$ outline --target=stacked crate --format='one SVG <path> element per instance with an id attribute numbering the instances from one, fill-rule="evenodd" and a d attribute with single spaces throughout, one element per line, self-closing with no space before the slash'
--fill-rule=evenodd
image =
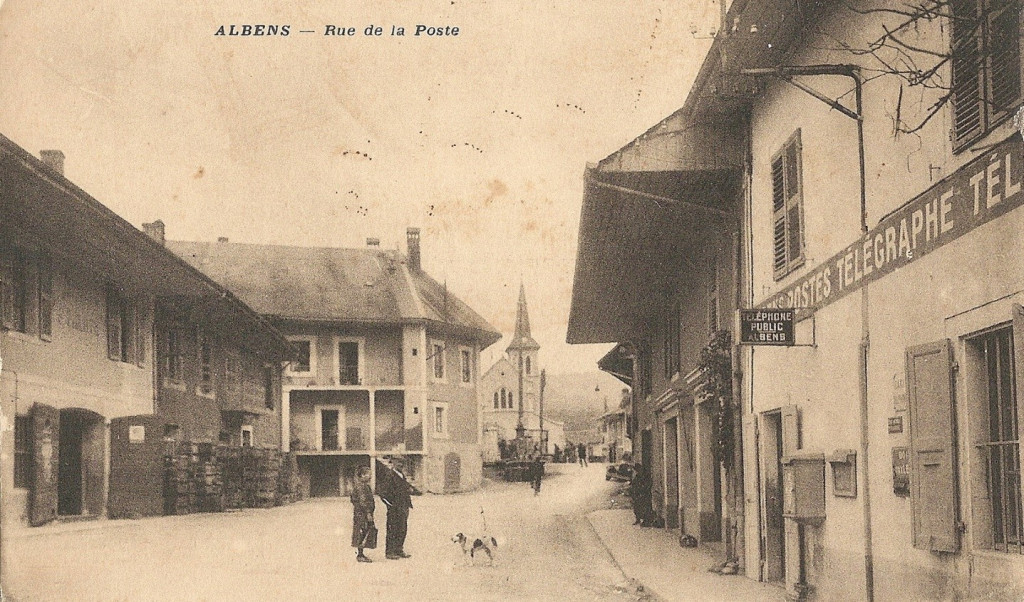
<path id="1" fill-rule="evenodd" d="M 165 514 L 180 515 L 187 514 L 195 511 L 197 498 L 196 494 L 195 471 L 195 466 L 199 463 L 198 446 L 188 443 L 181 443 L 165 457 L 164 504 Z"/>
<path id="2" fill-rule="evenodd" d="M 258 450 L 256 457 L 257 470 L 256 475 L 256 482 L 254 486 L 254 495 L 255 499 L 253 507 L 268 508 L 277 505 L 281 462 L 280 452 L 269 450 Z"/>
<path id="3" fill-rule="evenodd" d="M 243 482 L 242 452 L 244 448 L 228 446 L 220 446 L 217 451 L 220 462 L 223 492 L 225 508 L 238 509 L 245 507 L 245 500 Z"/>
<path id="4" fill-rule="evenodd" d="M 281 465 L 278 482 L 278 505 L 289 504 L 299 500 L 297 495 L 299 478 L 296 457 L 290 453 L 281 453 Z"/>
<path id="5" fill-rule="evenodd" d="M 217 455 L 217 448 L 211 443 L 199 443 L 199 462 L 195 468 L 196 489 L 197 493 L 197 512 L 224 512 L 224 497 L 223 480 L 221 475 L 220 460 Z"/>

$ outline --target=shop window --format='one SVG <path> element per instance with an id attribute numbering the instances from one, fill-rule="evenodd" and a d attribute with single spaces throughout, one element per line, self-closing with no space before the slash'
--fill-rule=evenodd
<path id="1" fill-rule="evenodd" d="M 108 356 L 111 360 L 129 363 L 142 363 L 142 350 L 139 339 L 137 310 L 135 302 L 114 286 L 107 286 L 106 298 L 107 336 Z"/>
<path id="2" fill-rule="evenodd" d="M 0 310 L 3 328 L 20 332 L 26 332 L 28 323 L 28 263 L 26 255 L 18 249 L 7 248 L 0 251 Z"/>
<path id="3" fill-rule="evenodd" d="M 32 466 L 32 443 L 31 416 L 17 416 L 15 422 L 14 479 L 14 486 L 20 488 L 29 488 L 31 484 Z"/>
<path id="4" fill-rule="evenodd" d="M 951 3 L 953 15 L 951 27 L 953 131 L 954 146 L 958 151 L 989 131 L 1010 114 L 1019 103 L 1021 93 L 1019 15 L 1020 9 L 1018 0 L 955 0 Z"/>
<path id="5" fill-rule="evenodd" d="M 804 257 L 802 168 L 800 132 L 799 129 L 773 158 L 771 164 L 773 215 L 773 264 L 775 279 L 781 279 L 803 263 Z"/>
<path id="6" fill-rule="evenodd" d="M 986 499 L 979 527 L 987 526 L 988 533 L 983 546 L 1006 552 L 1024 553 L 1024 515 L 1021 498 L 1022 493 L 1019 458 L 1020 438 L 1015 376 L 1015 352 L 1012 328 L 1006 327 L 979 336 L 969 341 L 976 351 L 984 382 L 983 397 L 975 408 L 980 412 L 979 429 L 983 435 L 976 446 L 983 455 Z"/>

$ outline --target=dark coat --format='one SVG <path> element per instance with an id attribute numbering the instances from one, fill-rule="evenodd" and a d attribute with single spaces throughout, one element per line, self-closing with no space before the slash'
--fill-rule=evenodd
<path id="1" fill-rule="evenodd" d="M 375 508 L 375 502 L 372 491 L 369 485 L 363 482 L 357 481 L 354 486 L 350 497 L 353 507 L 352 547 L 362 547 L 362 541 L 368 527 L 373 521 L 373 516 Z"/>
<path id="2" fill-rule="evenodd" d="M 404 476 L 393 470 L 388 470 L 381 473 L 378 483 L 378 494 L 387 506 L 389 511 L 397 510 L 402 511 L 406 511 L 412 508 L 411 494 L 414 488 L 404 477 Z"/>

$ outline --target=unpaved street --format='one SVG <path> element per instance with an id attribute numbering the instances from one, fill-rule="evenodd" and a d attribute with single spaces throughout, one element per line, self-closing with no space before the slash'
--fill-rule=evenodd
<path id="1" fill-rule="evenodd" d="M 550 465 L 540 496 L 535 497 L 528 484 L 490 481 L 478 492 L 447 496 L 426 495 L 414 498 L 406 550 L 414 556 L 408 560 L 385 561 L 382 548 L 371 552 L 374 564 L 357 564 L 350 543 L 351 507 L 347 499 L 317 499 L 275 509 L 51 526 L 4 535 L 4 598 L 19 600 L 370 600 L 637 600 L 643 597 L 614 564 L 586 520 L 587 511 L 608 507 L 609 493 L 614 486 L 603 479 L 604 466 Z M 450 536 L 459 532 L 494 535 L 500 542 L 494 567 L 479 559 L 468 566 Z M 383 505 L 378 502 L 377 523 L 384 525 Z"/>

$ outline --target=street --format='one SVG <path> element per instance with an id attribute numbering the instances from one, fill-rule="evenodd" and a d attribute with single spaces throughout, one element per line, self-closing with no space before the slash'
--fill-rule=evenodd
<path id="1" fill-rule="evenodd" d="M 144 519 L 62 524 L 18 531 L 3 541 L 3 597 L 15 600 L 417 600 L 641 600 L 645 595 L 623 575 L 597 537 L 585 514 L 610 506 L 610 494 L 618 485 L 604 481 L 604 465 L 597 464 L 584 468 L 574 465 L 549 465 L 540 495 L 535 497 L 529 484 L 487 480 L 484 487 L 470 494 L 415 496 L 406 548 L 413 558 L 405 560 L 384 560 L 383 548 L 384 508 L 378 499 L 376 517 L 382 530 L 379 548 L 368 552 L 373 564 L 358 564 L 350 544 L 351 506 L 347 498 L 320 498 L 271 509 Z M 496 537 L 499 543 L 493 567 L 482 557 L 470 566 L 451 537 L 458 532 Z"/>

